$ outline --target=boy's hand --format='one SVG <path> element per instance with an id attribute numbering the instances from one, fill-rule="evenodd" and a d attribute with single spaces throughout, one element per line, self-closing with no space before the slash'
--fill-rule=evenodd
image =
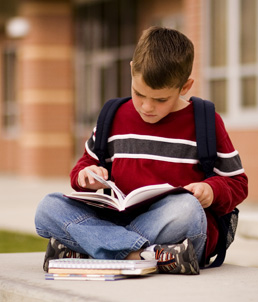
<path id="1" fill-rule="evenodd" d="M 201 182 L 197 183 L 192 183 L 184 187 L 186 189 L 192 192 L 194 196 L 198 199 L 203 208 L 207 208 L 208 207 L 212 204 L 214 197 L 213 191 L 211 186 L 208 184 L 204 182 Z"/>
<path id="2" fill-rule="evenodd" d="M 108 171 L 104 168 L 99 166 L 93 165 L 92 166 L 88 166 L 88 167 L 81 170 L 78 175 L 78 184 L 83 188 L 91 189 L 93 190 L 97 190 L 101 189 L 106 188 L 103 184 L 94 179 L 87 171 L 87 169 L 88 169 L 92 171 L 106 180 L 108 179 Z"/>

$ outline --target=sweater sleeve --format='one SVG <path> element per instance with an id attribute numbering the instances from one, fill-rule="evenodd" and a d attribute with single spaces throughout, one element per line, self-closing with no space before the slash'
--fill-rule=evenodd
<path id="1" fill-rule="evenodd" d="M 86 141 L 85 146 L 85 150 L 83 155 L 77 162 L 70 174 L 70 180 L 72 188 L 76 191 L 91 191 L 88 189 L 86 189 L 79 186 L 78 181 L 78 175 L 81 170 L 89 166 L 94 165 L 99 165 L 98 157 L 96 155 L 93 151 L 95 138 L 95 132 L 94 130 L 90 138 Z"/>
<path id="2" fill-rule="evenodd" d="M 214 212 L 220 216 L 226 214 L 230 212 L 247 197 L 248 191 L 248 182 L 247 177 L 244 173 L 238 176 L 230 177 L 224 177 L 218 176 L 212 177 L 204 181 L 211 185 L 214 193 L 214 200 L 211 206 L 211 208 Z"/>
<path id="3" fill-rule="evenodd" d="M 248 180 L 241 163 L 240 157 L 236 149 L 235 150 L 226 130 L 223 122 L 220 116 L 217 113 L 216 118 L 216 126 L 217 148 L 217 159 L 215 165 L 214 171 L 216 174 L 216 176 L 206 179 L 205 182 L 209 184 L 213 188 L 214 198 L 212 206 L 211 204 L 211 209 L 220 216 L 230 212 L 240 203 L 247 197 L 248 191 Z"/>

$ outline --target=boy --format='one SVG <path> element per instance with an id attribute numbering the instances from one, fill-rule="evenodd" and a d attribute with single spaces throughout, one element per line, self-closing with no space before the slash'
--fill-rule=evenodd
<path id="1" fill-rule="evenodd" d="M 35 220 L 38 234 L 50 239 L 45 258 L 44 268 L 47 269 L 49 259 L 65 257 L 91 257 L 99 259 L 157 259 L 158 272 L 165 273 L 198 274 L 201 261 L 209 256 L 215 249 L 218 238 L 218 226 L 211 212 L 222 215 L 232 211 L 247 195 L 247 178 L 241 165 L 241 161 L 228 136 L 220 116 L 216 113 L 216 128 L 218 159 L 215 168 L 216 176 L 205 179 L 203 171 L 199 168 L 196 146 L 194 115 L 192 103 L 182 98 L 193 86 L 193 79 L 190 78 L 194 55 L 193 43 L 180 32 L 170 29 L 158 27 L 152 27 L 145 31 L 137 44 L 131 65 L 132 83 L 132 99 L 119 108 L 114 118 L 108 142 L 109 155 L 112 162 L 111 176 L 100 164 L 94 152 L 95 131 L 86 143 L 85 152 L 71 172 L 71 185 L 77 191 L 97 190 L 103 188 L 102 184 L 96 181 L 86 172 L 88 168 L 106 179 L 111 178 L 125 194 L 141 186 L 168 182 L 174 186 L 183 186 L 194 194 L 167 195 L 151 205 L 132 212 L 117 213 L 113 211 L 96 208 L 69 199 L 58 193 L 46 196 L 38 207 Z"/>

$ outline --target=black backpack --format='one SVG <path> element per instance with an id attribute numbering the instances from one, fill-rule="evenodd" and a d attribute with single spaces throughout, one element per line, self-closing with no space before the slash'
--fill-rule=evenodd
<path id="1" fill-rule="evenodd" d="M 198 158 L 206 178 L 216 176 L 213 170 L 217 156 L 216 143 L 215 109 L 214 105 L 212 102 L 195 97 L 191 97 L 192 103 L 193 101 L 195 122 Z M 109 157 L 108 152 L 108 146 L 107 142 L 111 128 L 113 119 L 118 108 L 124 103 L 130 100 L 131 96 L 124 98 L 118 98 L 107 101 L 104 105 L 99 115 L 97 122 L 95 146 L 93 151 L 99 159 L 100 165 L 108 169 L 110 175 L 112 163 L 107 163 L 105 159 Z M 211 214 L 216 218 L 219 228 L 219 237 L 216 249 L 209 259 L 203 260 L 201 264 L 202 267 L 218 267 L 223 263 L 226 255 L 226 250 L 234 240 L 238 219 L 238 210 L 236 207 L 232 212 L 223 216 L 219 217 L 214 213 Z M 210 258 L 216 256 L 215 260 L 209 265 Z"/>

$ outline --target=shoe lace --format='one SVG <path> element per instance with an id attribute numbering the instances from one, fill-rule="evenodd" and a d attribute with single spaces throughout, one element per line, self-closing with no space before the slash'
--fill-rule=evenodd
<path id="1" fill-rule="evenodd" d="M 172 261 L 173 262 L 175 261 L 175 257 L 172 253 L 165 250 L 163 249 L 165 248 L 160 248 L 162 249 L 156 250 L 155 257 L 155 259 L 159 261 L 157 262 L 165 262 L 169 261 L 170 262 Z"/>

